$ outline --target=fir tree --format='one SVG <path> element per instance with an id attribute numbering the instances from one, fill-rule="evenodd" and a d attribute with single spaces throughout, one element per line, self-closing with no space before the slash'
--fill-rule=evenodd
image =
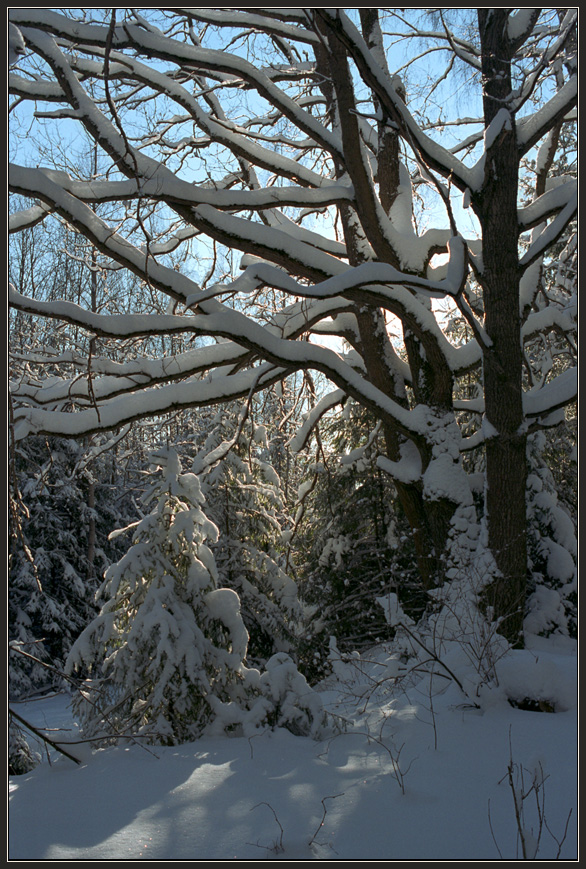
<path id="1" fill-rule="evenodd" d="M 93 733 L 113 727 L 138 733 L 146 732 L 171 744 L 198 736 L 213 715 L 208 697 L 213 694 L 227 701 L 239 698 L 245 690 L 245 669 L 243 664 L 248 638 L 239 614 L 239 603 L 234 591 L 217 588 L 217 572 L 213 556 L 205 540 L 217 540 L 217 528 L 202 512 L 204 500 L 196 475 L 182 474 L 176 453 L 171 450 L 152 457 L 163 470 L 162 478 L 147 492 L 144 501 L 152 510 L 133 526 L 132 548 L 106 572 L 101 594 L 109 597 L 97 618 L 87 627 L 74 646 L 68 664 L 70 669 L 86 664 L 92 672 L 83 698 L 77 705 L 87 731 Z"/>
<path id="2" fill-rule="evenodd" d="M 206 727 L 214 724 L 217 730 L 253 730 L 261 725 L 289 725 L 298 732 L 311 732 L 322 719 L 321 703 L 287 656 L 268 662 L 266 674 L 246 666 L 248 635 L 240 613 L 240 600 L 234 590 L 218 587 L 218 574 L 213 554 L 206 541 L 216 542 L 219 530 L 203 512 L 204 499 L 197 475 L 182 473 L 177 453 L 170 449 L 152 456 L 164 473 L 143 498 L 152 510 L 133 526 L 133 544 L 125 556 L 106 571 L 101 593 L 109 596 L 100 613 L 76 641 L 68 662 L 69 671 L 87 665 L 91 673 L 75 705 L 88 735 L 131 733 L 171 745 L 200 737 Z"/>
<path id="3" fill-rule="evenodd" d="M 224 408 L 215 415 L 193 465 L 194 470 L 202 470 L 202 490 L 205 495 L 208 513 L 220 530 L 219 538 L 212 546 L 222 584 L 236 591 L 241 601 L 242 614 L 249 636 L 248 659 L 261 667 L 276 652 L 294 653 L 302 618 L 302 610 L 298 597 L 296 584 L 285 569 L 285 550 L 282 531 L 287 519 L 287 508 L 280 478 L 273 465 L 270 436 L 266 425 L 255 425 L 251 420 L 239 433 L 236 413 L 230 408 Z"/>
<path id="4" fill-rule="evenodd" d="M 51 685 L 55 680 L 55 672 L 42 665 L 48 663 L 57 669 L 61 668 L 74 640 L 96 613 L 94 598 L 98 583 L 95 576 L 104 570 L 116 555 L 116 545 L 108 545 L 106 527 L 119 520 L 122 512 L 130 512 L 123 496 L 122 503 L 114 504 L 112 492 L 120 499 L 119 488 L 103 484 L 109 458 L 102 456 L 91 464 L 84 460 L 84 447 L 72 440 L 31 438 L 18 445 L 11 463 L 9 578 L 9 636 L 11 643 L 9 678 L 11 696 L 16 697 Z M 91 500 L 87 497 L 91 487 L 93 495 Z M 18 650 L 26 651 L 26 658 Z"/>
<path id="5" fill-rule="evenodd" d="M 303 598 L 317 610 L 310 630 L 320 633 L 321 643 L 309 635 L 305 655 L 310 670 L 324 662 L 328 654 L 330 635 L 335 636 L 339 651 L 360 650 L 389 636 L 389 630 L 376 599 L 392 590 L 397 592 L 408 612 L 419 614 L 425 606 L 425 596 L 414 567 L 415 555 L 409 527 L 401 512 L 391 478 L 377 466 L 381 434 L 373 418 L 349 401 L 341 414 L 322 420 L 317 455 L 307 465 L 307 475 L 299 490 L 297 549 L 306 554 L 299 568 Z"/>
<path id="6" fill-rule="evenodd" d="M 531 593 L 528 599 L 525 632 L 546 635 L 554 633 L 576 637 L 577 631 L 577 543 L 574 522 L 568 511 L 559 500 L 552 473 L 542 457 L 545 451 L 545 433 L 539 432 L 530 438 L 528 454 L 530 467 L 528 478 L 527 505 L 528 514 L 529 584 Z"/>

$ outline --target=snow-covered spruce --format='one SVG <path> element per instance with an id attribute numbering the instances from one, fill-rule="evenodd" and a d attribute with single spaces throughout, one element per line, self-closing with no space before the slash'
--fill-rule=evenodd
<path id="1" fill-rule="evenodd" d="M 526 633 L 547 636 L 551 634 L 575 636 L 577 632 L 577 542 L 574 523 L 559 501 L 552 474 L 543 458 L 545 447 L 545 436 L 542 431 L 529 437 L 528 456 L 530 467 L 527 490 L 528 534 L 528 547 L 530 563 L 530 583 L 526 617 L 524 627 Z"/>
<path id="2" fill-rule="evenodd" d="M 21 775 L 31 771 L 40 763 L 41 757 L 39 753 L 31 748 L 23 731 L 14 720 L 11 714 L 9 722 L 8 743 L 8 765 L 9 775 Z"/>
<path id="3" fill-rule="evenodd" d="M 250 420 L 239 435 L 237 414 L 241 405 L 228 405 L 212 417 L 193 463 L 192 470 L 199 474 L 207 512 L 220 531 L 218 540 L 211 546 L 217 566 L 220 584 L 235 590 L 240 599 L 242 616 L 249 635 L 248 660 L 261 667 L 276 652 L 293 652 L 301 627 L 303 614 L 295 582 L 284 569 L 282 553 L 282 527 L 286 519 L 285 497 L 279 475 L 273 465 L 271 454 L 273 448 L 265 425 L 255 425 Z"/>
<path id="4" fill-rule="evenodd" d="M 109 486 L 95 485 L 93 507 L 89 497 L 90 485 L 109 474 L 113 468 L 107 457 L 102 456 L 93 462 L 90 468 L 78 469 L 84 449 L 73 440 L 32 437 L 20 445 L 12 470 L 10 492 L 8 603 L 9 627 L 9 690 L 11 699 L 20 699 L 33 692 L 63 685 L 58 674 L 74 640 L 97 612 L 94 597 L 99 581 L 96 577 L 123 552 L 115 543 L 104 546 L 108 526 L 128 520 L 127 499 L 118 489 L 114 500 Z M 94 526 L 94 546 L 90 530 Z"/>
<path id="5" fill-rule="evenodd" d="M 240 601 L 234 590 L 217 587 L 217 568 L 206 540 L 216 541 L 218 530 L 203 512 L 204 499 L 197 475 L 182 473 L 177 453 L 170 449 L 151 456 L 163 473 L 144 499 L 153 509 L 133 527 L 133 544 L 125 556 L 107 570 L 100 594 L 109 596 L 97 618 L 86 628 L 73 647 L 66 666 L 70 672 L 87 667 L 90 675 L 74 703 L 87 735 L 140 735 L 153 742 L 180 743 L 199 737 L 212 722 L 214 730 L 250 733 L 266 725 L 290 726 L 296 733 L 317 733 L 324 717 L 321 704 L 289 659 L 278 662 L 284 669 L 275 681 L 272 664 L 267 676 L 245 665 L 248 637 L 240 612 Z"/>

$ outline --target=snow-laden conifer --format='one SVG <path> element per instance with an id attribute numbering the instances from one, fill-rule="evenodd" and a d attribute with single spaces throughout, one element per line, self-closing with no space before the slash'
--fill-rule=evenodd
<path id="1" fill-rule="evenodd" d="M 9 690 L 12 698 L 20 698 L 32 692 L 61 684 L 58 674 L 75 639 L 96 613 L 94 597 L 98 582 L 94 577 L 122 553 L 107 542 L 105 528 L 127 511 L 126 499 L 118 490 L 113 498 L 113 486 L 96 485 L 94 507 L 89 504 L 88 493 L 91 481 L 103 482 L 109 469 L 102 457 L 88 468 L 79 469 L 84 451 L 76 442 L 63 439 L 30 438 L 20 446 L 11 467 L 10 496 L 8 603 L 10 651 L 9 664 Z M 93 557 L 90 557 L 90 527 L 93 522 L 95 530 Z"/>
<path id="2" fill-rule="evenodd" d="M 169 450 L 152 457 L 162 469 L 161 476 L 144 498 L 151 511 L 132 527 L 132 546 L 119 562 L 108 569 L 100 593 L 108 598 L 99 615 L 80 636 L 68 661 L 71 669 L 89 665 L 91 677 L 78 707 L 86 728 L 92 733 L 113 728 L 144 732 L 173 743 L 198 736 L 212 716 L 208 695 L 215 695 L 227 701 L 245 696 L 247 671 L 243 664 L 248 638 L 239 614 L 239 600 L 233 591 L 216 588 L 217 570 L 207 542 L 217 540 L 217 527 L 204 515 L 200 482 L 194 474 L 182 474 L 176 452 Z"/>
<path id="3" fill-rule="evenodd" d="M 208 541 L 216 542 L 219 529 L 203 512 L 204 500 L 197 475 L 183 472 L 176 452 L 170 449 L 151 456 L 163 472 L 144 498 L 151 511 L 133 526 L 132 546 L 122 559 L 106 571 L 101 593 L 107 600 L 98 616 L 78 638 L 67 661 L 71 671 L 87 666 L 91 672 L 75 704 L 88 735 L 134 733 L 158 742 L 173 744 L 197 738 L 213 721 L 216 729 L 249 732 L 266 725 L 294 725 L 295 715 L 275 716 L 280 694 L 274 692 L 274 680 L 245 665 L 249 637 L 240 613 L 239 596 L 231 589 L 217 587 L 218 572 Z M 314 722 L 315 703 L 310 717 L 306 714 L 300 732 L 311 732 Z M 304 680 L 302 693 L 313 695 Z"/>
<path id="4" fill-rule="evenodd" d="M 236 434 L 236 418 L 230 407 L 216 414 L 193 464 L 195 470 L 202 469 L 201 482 L 208 513 L 220 530 L 219 538 L 212 546 L 221 583 L 237 592 L 241 602 L 242 615 L 249 634 L 249 659 L 262 666 L 276 652 L 293 653 L 303 616 L 295 582 L 285 569 L 282 531 L 287 509 L 280 478 L 272 463 L 266 427 L 249 422 L 240 435 Z"/>
<path id="5" fill-rule="evenodd" d="M 574 636 L 577 630 L 577 543 L 574 522 L 558 498 L 552 473 L 542 458 L 545 448 L 545 434 L 539 431 L 529 439 L 528 455 L 530 464 L 530 472 L 528 476 L 527 503 L 529 533 L 528 544 L 530 563 L 530 593 L 527 604 L 527 613 L 524 626 L 526 632 L 541 635 L 558 634 Z"/>

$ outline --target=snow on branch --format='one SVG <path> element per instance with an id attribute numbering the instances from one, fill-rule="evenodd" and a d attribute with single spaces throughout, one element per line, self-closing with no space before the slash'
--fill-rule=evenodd
<path id="1" fill-rule="evenodd" d="M 556 216 L 553 221 L 542 230 L 532 242 L 529 248 L 520 260 L 520 266 L 526 269 L 539 258 L 559 239 L 570 222 L 576 214 L 578 205 L 577 198 L 577 187 L 567 203 Z"/>
<path id="2" fill-rule="evenodd" d="M 342 159 L 343 155 L 340 141 L 309 113 L 302 109 L 297 102 L 288 96 L 253 64 L 232 54 L 219 50 L 203 48 L 182 43 L 176 40 L 148 33 L 135 25 L 124 24 L 125 37 L 123 45 L 130 45 L 151 57 L 170 61 L 179 65 L 185 65 L 203 71 L 229 73 L 249 83 L 264 97 L 317 143 L 321 145 L 334 155 Z M 114 45 L 118 46 L 115 38 Z"/>
<path id="3" fill-rule="evenodd" d="M 24 210 L 19 211 L 9 215 L 8 222 L 8 229 L 9 233 L 16 233 L 33 227 L 44 220 L 47 215 L 51 213 L 51 207 L 44 204 L 38 204 Z"/>
<path id="4" fill-rule="evenodd" d="M 402 483 L 407 484 L 414 483 L 420 479 L 422 471 L 422 466 L 421 457 L 414 443 L 407 441 L 401 447 L 401 459 L 398 461 L 393 461 L 384 456 L 377 456 L 377 464 L 380 469 L 387 473 L 394 479 Z"/>
<path id="5" fill-rule="evenodd" d="M 574 367 L 566 370 L 545 385 L 524 394 L 523 398 L 524 412 L 528 418 L 545 417 L 567 406 L 577 399 L 578 391 L 578 369 Z"/>
<path id="6" fill-rule="evenodd" d="M 519 119 L 517 126 L 517 140 L 520 153 L 527 153 L 556 123 L 564 118 L 577 103 L 578 83 L 578 75 L 573 75 L 548 102 L 527 118 Z"/>
<path id="7" fill-rule="evenodd" d="M 541 10 L 537 8 L 525 8 L 514 11 L 516 12 L 510 15 L 507 24 L 507 35 L 510 41 L 517 47 L 521 45 L 531 34 L 538 20 Z"/>
<path id="8" fill-rule="evenodd" d="M 37 99 L 46 102 L 62 102 L 66 99 L 66 95 L 62 88 L 56 83 L 43 81 L 36 79 L 26 79 L 16 73 L 10 72 L 8 79 L 8 91 L 12 95 L 30 99 Z"/>
<path id="9" fill-rule="evenodd" d="M 322 184 L 319 188 L 298 187 L 290 185 L 279 187 L 275 186 L 251 190 L 225 190 L 206 187 L 182 180 L 176 176 L 169 175 L 163 178 L 158 172 L 156 177 L 142 180 L 77 182 L 72 179 L 61 179 L 64 188 L 81 201 L 98 203 L 122 201 L 144 198 L 190 207 L 201 205 L 210 205 L 221 211 L 260 210 L 290 206 L 309 208 L 317 208 L 352 201 L 354 197 L 352 186 Z"/>
<path id="10" fill-rule="evenodd" d="M 44 301 L 30 298 L 19 293 L 10 284 L 9 293 L 9 304 L 20 310 L 70 323 L 101 337 L 127 338 L 150 335 L 192 333 L 196 330 L 196 324 L 201 321 L 196 317 L 159 314 L 99 314 L 88 310 L 75 303 L 64 300 Z"/>
<path id="11" fill-rule="evenodd" d="M 216 25 L 220 27 L 238 27 L 259 29 L 267 33 L 307 44 L 315 45 L 319 44 L 319 37 L 305 27 L 297 27 L 286 22 L 278 20 L 278 13 L 285 11 L 289 20 L 297 17 L 299 24 L 306 24 L 306 20 L 303 14 L 303 10 L 289 9 L 285 10 L 271 9 L 255 9 L 253 13 L 238 9 L 226 9 L 218 10 L 207 8 L 177 8 L 173 10 L 180 13 L 191 19 Z"/>
<path id="12" fill-rule="evenodd" d="M 443 299 L 447 296 L 456 296 L 461 292 L 466 276 L 466 262 L 465 243 L 459 235 L 448 241 L 449 259 L 445 278 L 437 282 L 404 272 L 386 263 L 370 262 L 351 268 L 346 267 L 338 274 L 309 286 L 299 283 L 283 270 L 260 261 L 247 267 L 242 275 L 225 287 L 212 287 L 207 291 L 196 293 L 187 299 L 187 306 L 193 306 L 221 292 L 250 292 L 262 286 L 272 286 L 295 296 L 323 299 L 346 295 L 357 289 L 377 297 L 377 304 L 385 300 L 392 301 L 394 287 L 410 287 L 423 293 L 426 297 Z"/>
<path id="13" fill-rule="evenodd" d="M 518 220 L 523 231 L 536 226 L 546 219 L 559 212 L 576 199 L 577 195 L 577 179 L 562 180 L 559 184 L 549 189 L 531 203 L 518 211 Z"/>
<path id="14" fill-rule="evenodd" d="M 167 383 L 161 387 L 134 391 L 75 413 L 59 410 L 47 410 L 31 407 L 20 407 L 15 410 L 15 436 L 17 440 L 32 434 L 42 433 L 75 438 L 94 433 L 109 431 L 136 420 L 149 418 L 175 410 L 197 406 L 207 406 L 249 395 L 252 386 L 261 389 L 283 378 L 287 372 L 283 369 L 277 370 L 271 364 L 267 363 L 260 367 L 210 380 L 187 381 L 180 383 Z"/>
<path id="15" fill-rule="evenodd" d="M 283 177 L 305 186 L 319 187 L 329 182 L 301 162 L 293 159 L 275 149 L 270 149 L 259 143 L 258 137 L 251 138 L 250 130 L 245 128 L 226 118 L 221 111 L 207 112 L 202 108 L 195 97 L 179 82 L 149 65 L 120 52 L 111 51 L 110 58 L 113 62 L 110 77 L 120 76 L 125 79 L 131 74 L 134 79 L 152 89 L 158 94 L 167 96 L 192 118 L 200 129 L 209 136 L 208 145 L 212 141 L 222 144 L 238 156 L 247 158 L 254 165 L 262 167 Z M 90 61 L 84 58 L 71 60 L 72 68 L 85 75 L 101 75 L 102 63 Z"/>
<path id="16" fill-rule="evenodd" d="M 190 217 L 192 223 L 213 238 L 226 245 L 277 263 L 293 273 L 314 280 L 331 276 L 347 268 L 346 264 L 326 252 L 308 244 L 273 226 L 267 226 L 220 211 L 211 206 L 203 205 L 191 210 Z"/>
<path id="17" fill-rule="evenodd" d="M 65 173 L 28 168 L 9 164 L 9 186 L 12 191 L 28 197 L 40 198 L 56 211 L 69 223 L 83 234 L 102 252 L 141 277 L 149 280 L 162 291 L 179 301 L 183 301 L 187 297 L 192 294 L 196 286 L 193 281 L 180 273 L 159 264 L 114 231 L 90 208 L 67 192 L 62 185 L 70 177 Z"/>
<path id="18" fill-rule="evenodd" d="M 302 424 L 289 442 L 289 446 L 293 452 L 300 452 L 306 444 L 313 430 L 321 418 L 330 410 L 338 404 L 343 404 L 347 397 L 346 393 L 341 388 L 325 394 L 306 415 Z"/>
<path id="19" fill-rule="evenodd" d="M 565 408 L 578 399 L 578 373 L 576 367 L 566 370 L 544 385 L 537 386 L 523 394 L 523 408 L 525 419 L 521 427 L 525 430 L 535 425 L 539 427 L 555 426 L 563 421 Z M 481 427 L 472 436 L 462 439 L 461 451 L 468 451 L 482 445 L 487 439 L 499 437 L 499 433 L 484 417 Z M 485 410 L 484 398 L 454 401 L 455 409 L 469 413 L 484 414 Z"/>
<path id="20" fill-rule="evenodd" d="M 229 337 L 240 345 L 254 351 L 266 360 L 260 367 L 201 380 L 167 384 L 157 388 L 138 389 L 121 397 L 101 401 L 98 407 L 74 413 L 38 410 L 21 406 L 15 413 L 16 431 L 20 437 L 35 431 L 73 437 L 116 427 L 136 419 L 155 415 L 179 408 L 213 404 L 248 394 L 252 388 L 261 389 L 292 371 L 309 368 L 321 371 L 340 388 L 385 418 L 390 418 L 399 430 L 412 436 L 422 434 L 422 422 L 408 410 L 387 396 L 355 370 L 338 354 L 328 348 L 278 337 L 265 327 L 250 320 L 242 313 L 216 303 L 211 306 L 212 313 L 191 318 L 201 322 L 201 334 Z"/>

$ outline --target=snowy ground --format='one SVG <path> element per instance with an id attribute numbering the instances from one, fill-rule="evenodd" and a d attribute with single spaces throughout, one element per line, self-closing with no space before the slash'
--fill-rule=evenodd
<path id="1" fill-rule="evenodd" d="M 85 744 L 71 748 L 84 763 L 80 766 L 61 756 L 27 774 L 10 778 L 9 851 L 10 860 L 331 860 L 482 860 L 523 859 L 511 784 L 526 795 L 518 810 L 526 844 L 535 859 L 577 861 L 577 656 L 573 644 L 556 647 L 549 642 L 502 660 L 501 688 L 482 700 L 482 709 L 471 707 L 454 683 L 440 676 L 411 685 L 380 678 L 387 657 L 382 647 L 370 664 L 347 665 L 340 681 L 329 685 L 323 696 L 328 706 L 344 724 L 345 731 L 319 742 L 282 731 L 265 733 L 251 738 L 206 738 L 179 747 L 148 749 L 134 744 L 94 751 Z M 16 706 L 21 715 L 48 727 L 73 727 L 64 695 Z M 551 714 L 511 707 L 502 689 L 517 682 L 555 701 L 558 712 Z"/>

